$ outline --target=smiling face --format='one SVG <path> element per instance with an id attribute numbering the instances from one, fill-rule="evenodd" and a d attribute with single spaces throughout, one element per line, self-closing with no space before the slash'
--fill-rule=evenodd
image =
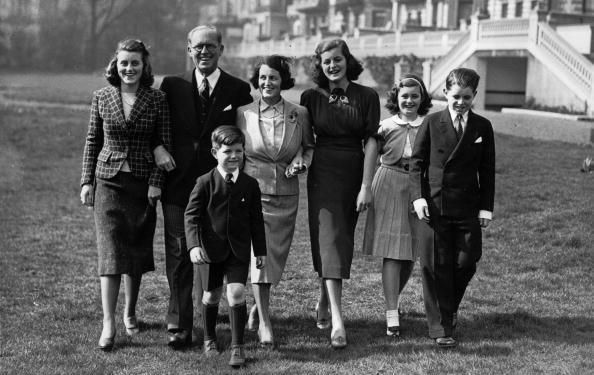
<path id="1" fill-rule="evenodd" d="M 408 118 L 416 118 L 418 110 L 422 100 L 422 97 L 419 86 L 415 86 L 411 87 L 404 86 L 399 89 L 398 94 L 398 104 L 400 111 L 400 113 Z"/>
<path id="2" fill-rule="evenodd" d="M 347 61 L 341 50 L 338 48 L 334 48 L 327 51 L 321 53 L 320 58 L 321 62 L 320 66 L 321 66 L 323 72 L 330 82 L 337 84 L 343 80 L 347 80 L 346 76 L 347 72 Z"/>
<path id="3" fill-rule="evenodd" d="M 188 54 L 195 66 L 203 76 L 209 76 L 218 66 L 218 61 L 223 52 L 224 46 L 218 42 L 217 33 L 211 29 L 205 28 L 200 28 L 193 32 L 189 40 L 188 47 Z"/>
<path id="4" fill-rule="evenodd" d="M 461 87 L 457 84 L 452 84 L 449 89 L 444 89 L 444 94 L 445 94 L 449 109 L 459 114 L 463 114 L 469 110 L 475 97 L 476 93 L 471 87 Z"/>
<path id="5" fill-rule="evenodd" d="M 241 143 L 236 143 L 229 145 L 221 145 L 219 148 L 213 147 L 211 151 L 213 155 L 217 161 L 219 166 L 227 173 L 231 173 L 240 167 L 243 160 L 244 148 Z"/>
<path id="6" fill-rule="evenodd" d="M 138 86 L 142 75 L 144 65 L 142 61 L 142 56 L 140 52 L 131 52 L 123 50 L 117 53 L 117 71 L 122 83 L 120 84 L 132 87 Z"/>
<path id="7" fill-rule="evenodd" d="M 280 100 L 281 96 L 281 86 L 282 80 L 279 72 L 275 69 L 271 68 L 268 65 L 264 64 L 259 69 L 258 87 L 260 91 L 261 95 L 265 102 L 270 104 L 274 104 Z"/>

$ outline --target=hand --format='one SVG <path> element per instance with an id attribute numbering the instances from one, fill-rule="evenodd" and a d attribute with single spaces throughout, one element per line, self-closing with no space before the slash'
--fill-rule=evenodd
<path id="1" fill-rule="evenodd" d="M 304 162 L 301 154 L 297 154 L 292 161 L 287 167 L 285 173 L 286 178 L 291 178 L 299 174 L 304 173 L 307 169 L 307 167 Z"/>
<path id="2" fill-rule="evenodd" d="M 206 254 L 203 248 L 199 247 L 195 247 L 190 250 L 190 259 L 192 263 L 200 265 L 208 263 L 210 263 L 210 260 Z"/>
<path id="3" fill-rule="evenodd" d="M 490 223 L 491 220 L 486 218 L 479 218 L 480 226 L 483 228 L 487 228 Z"/>
<path id="4" fill-rule="evenodd" d="M 371 204 L 372 196 L 370 187 L 364 184 L 362 184 L 360 192 L 358 194 L 356 204 L 356 210 L 357 212 L 361 212 L 367 209 Z"/>
<path id="5" fill-rule="evenodd" d="M 261 269 L 265 267 L 266 260 L 266 256 L 257 256 L 256 259 L 256 267 L 257 269 Z"/>
<path id="6" fill-rule="evenodd" d="M 152 186 L 149 185 L 149 187 L 147 195 L 148 200 L 150 205 L 154 207 L 155 206 L 157 201 L 161 198 L 161 189 L 156 187 Z"/>
<path id="7" fill-rule="evenodd" d="M 159 168 L 168 172 L 173 170 L 177 167 L 174 160 L 170 153 L 166 150 L 164 146 L 160 145 L 153 150 L 153 153 L 156 166 Z"/>
<path id="8" fill-rule="evenodd" d="M 413 203 L 414 209 L 419 219 L 428 222 L 430 217 L 429 210 L 426 200 L 424 198 L 420 198 L 412 202 Z"/>
<path id="9" fill-rule="evenodd" d="M 93 207 L 94 203 L 94 192 L 93 185 L 91 184 L 84 184 L 81 188 L 80 197 L 82 204 L 86 206 L 90 209 Z"/>

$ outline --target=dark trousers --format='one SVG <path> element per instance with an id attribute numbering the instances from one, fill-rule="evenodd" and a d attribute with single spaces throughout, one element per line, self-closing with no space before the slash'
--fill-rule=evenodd
<path id="1" fill-rule="evenodd" d="M 435 233 L 435 255 L 434 264 L 435 288 L 441 316 L 441 324 L 444 330 L 444 335 L 449 336 L 453 335 L 452 324 L 453 314 L 457 312 L 461 301 L 464 295 L 466 288 L 476 271 L 476 264 L 480 259 L 482 252 L 482 243 L 480 223 L 477 217 L 453 217 L 434 215 L 431 219 Z"/>
<path id="2" fill-rule="evenodd" d="M 190 260 L 186 245 L 184 226 L 184 217 L 185 207 L 162 203 L 164 220 L 166 273 L 170 291 L 170 296 L 167 317 L 167 329 L 171 331 L 184 330 L 191 332 L 193 325 L 193 302 L 192 298 L 193 276 L 193 265 Z"/>
<path id="3" fill-rule="evenodd" d="M 420 220 L 415 217 L 411 222 L 411 228 L 413 236 L 417 238 L 417 246 L 421 271 L 423 291 L 423 297 L 429 336 L 432 338 L 444 337 L 445 333 L 441 323 L 441 316 L 437 296 L 434 267 L 435 249 L 435 238 L 433 229 L 426 223 Z"/>

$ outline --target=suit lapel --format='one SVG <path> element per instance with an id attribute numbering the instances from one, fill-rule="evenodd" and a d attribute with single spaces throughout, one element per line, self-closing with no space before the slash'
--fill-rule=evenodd
<path id="1" fill-rule="evenodd" d="M 135 124 L 137 119 L 145 110 L 150 100 L 150 92 L 146 87 L 140 86 L 137 91 L 136 95 L 136 99 L 130 113 L 129 121 L 131 125 Z"/>
<path id="2" fill-rule="evenodd" d="M 221 70 L 221 73 L 217 82 L 210 96 L 211 100 L 208 113 L 207 115 L 206 124 L 203 124 L 201 135 L 210 134 L 209 128 L 211 127 L 210 124 L 216 123 L 217 117 L 222 111 L 225 108 L 220 107 L 225 104 L 225 103 L 219 95 L 223 95 L 227 92 L 228 76 L 225 72 Z"/>
<path id="3" fill-rule="evenodd" d="M 111 109 L 115 115 L 116 123 L 126 130 L 128 129 L 127 123 L 126 123 L 124 115 L 122 99 L 120 93 L 120 89 L 115 87 L 111 86 L 109 92 L 108 97 L 109 95 L 108 101 L 111 105 Z"/>
<path id="4" fill-rule="evenodd" d="M 281 158 L 286 153 L 288 149 L 292 139 L 297 125 L 298 117 L 296 108 L 289 102 L 283 99 L 284 101 L 284 121 L 282 142 L 277 154 L 277 158 Z"/>
<path id="5" fill-rule="evenodd" d="M 465 128 L 461 139 L 457 143 L 448 160 L 448 161 L 453 159 L 469 145 L 475 137 L 473 136 L 475 132 L 475 121 L 473 121 L 474 114 L 469 110 L 466 127 Z M 451 126 L 453 131 L 453 124 L 452 126 Z M 450 122 L 451 124 L 451 117 Z M 454 132 L 455 135 L 455 129 Z"/>
<path id="6" fill-rule="evenodd" d="M 456 135 L 450 115 L 448 108 L 442 111 L 440 115 L 438 128 L 442 134 L 441 135 L 443 142 L 444 148 L 444 152 L 449 155 L 448 162 L 452 157 L 457 146 L 458 142 Z"/>

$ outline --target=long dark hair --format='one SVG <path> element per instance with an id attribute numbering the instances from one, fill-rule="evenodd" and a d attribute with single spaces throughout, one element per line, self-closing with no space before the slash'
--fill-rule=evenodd
<path id="1" fill-rule="evenodd" d="M 349 81 L 353 81 L 357 79 L 363 70 L 363 66 L 351 53 L 345 41 L 341 39 L 334 39 L 327 41 L 322 41 L 317 45 L 313 59 L 312 80 L 320 87 L 325 88 L 329 88 L 329 81 L 322 70 L 321 63 L 321 54 L 335 48 L 339 48 L 347 62 L 347 69 L 346 76 Z"/>
<path id="2" fill-rule="evenodd" d="M 108 82 L 112 85 L 118 87 L 120 86 L 121 82 L 117 69 L 117 56 L 120 51 L 137 52 L 141 54 L 143 65 L 143 71 L 139 82 L 141 86 L 151 87 L 154 82 L 154 78 L 149 60 L 149 52 L 145 45 L 142 41 L 135 39 L 126 39 L 119 42 L 112 58 L 107 66 L 104 74 Z"/>

